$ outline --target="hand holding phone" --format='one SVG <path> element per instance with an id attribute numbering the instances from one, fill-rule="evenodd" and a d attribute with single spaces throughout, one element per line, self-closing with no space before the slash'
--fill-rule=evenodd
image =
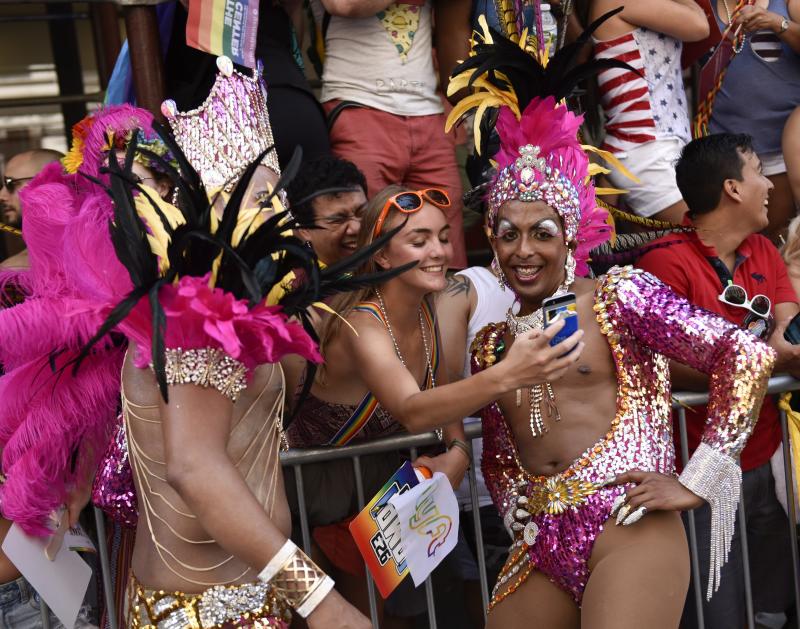
<path id="1" fill-rule="evenodd" d="M 548 298 L 543 301 L 542 305 L 544 321 L 544 329 L 550 326 L 560 319 L 564 319 L 564 324 L 560 331 L 550 340 L 550 345 L 554 346 L 568 338 L 578 330 L 578 320 L 576 298 L 574 293 L 569 292 L 564 294 Z"/>

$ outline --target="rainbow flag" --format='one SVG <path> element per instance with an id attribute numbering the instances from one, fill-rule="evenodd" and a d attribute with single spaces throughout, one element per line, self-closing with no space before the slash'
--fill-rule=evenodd
<path id="1" fill-rule="evenodd" d="M 251 68 L 256 66 L 255 53 L 259 12 L 259 0 L 189 0 L 189 11 L 186 30 L 186 41 L 188 45 L 218 56 L 223 55 L 228 56 L 234 63 Z"/>

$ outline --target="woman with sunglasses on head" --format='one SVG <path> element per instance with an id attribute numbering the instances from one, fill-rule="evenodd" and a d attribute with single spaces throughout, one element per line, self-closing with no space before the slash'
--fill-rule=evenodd
<path id="1" fill-rule="evenodd" d="M 475 107 L 500 106 L 491 118 L 474 121 L 485 139 L 487 121 L 496 131 L 500 149 L 491 154 L 498 167 L 488 186 L 488 222 L 498 275 L 519 300 L 519 310 L 478 332 L 472 346 L 473 374 L 504 364 L 526 330 L 548 328 L 554 298 L 584 334 L 585 351 L 561 380 L 511 392 L 483 411 L 485 482 L 514 537 L 509 558 L 494 588 L 487 627 L 509 629 L 528 627 L 614 629 L 674 629 L 679 623 L 689 579 L 689 552 L 678 512 L 710 503 L 712 551 L 707 593 L 713 594 L 730 545 L 741 477 L 736 457 L 753 429 L 752 411 L 760 405 L 775 353 L 753 336 L 675 295 L 652 275 L 627 267 L 616 267 L 599 279 L 587 279 L 589 252 L 609 238 L 608 214 L 597 205 L 586 148 L 577 141 L 581 121 L 561 100 L 598 65 L 574 66 L 580 46 L 563 48 L 545 68 L 516 44 L 487 31 L 451 80 L 451 92 L 466 84 L 479 85 L 479 91 L 453 110 L 453 119 Z M 702 442 L 679 478 L 674 474 L 668 357 L 711 375 L 709 418 L 702 428 Z"/>
<path id="2" fill-rule="evenodd" d="M 552 348 L 547 344 L 559 328 L 525 334 L 505 365 L 454 384 L 448 385 L 431 294 L 445 288 L 447 267 L 452 253 L 447 220 L 443 210 L 450 204 L 446 192 L 436 189 L 414 191 L 391 185 L 374 198 L 364 213 L 358 244 L 359 248 L 389 230 L 400 228 L 390 242 L 363 265 L 359 272 L 407 268 L 405 272 L 375 288 L 359 291 L 330 304 L 340 316 L 328 316 L 318 328 L 325 363 L 316 374 L 308 395 L 302 398 L 286 433 L 290 447 L 344 446 L 405 431 L 416 433 L 442 428 L 447 452 L 434 458 L 422 457 L 416 463 L 447 474 L 454 487 L 458 486 L 469 464 L 469 446 L 465 443 L 461 419 L 504 393 L 546 379 L 558 379 L 565 369 L 579 358 L 582 348 L 579 332 Z M 347 597 L 346 580 L 354 587 L 348 598 L 366 610 L 363 565 L 345 525 L 358 509 L 351 461 L 326 465 L 310 480 L 304 466 L 304 484 L 314 488 L 318 499 L 308 506 L 315 540 L 334 565 L 338 583 Z M 400 454 L 362 457 L 366 496 L 372 496 L 403 462 Z"/>

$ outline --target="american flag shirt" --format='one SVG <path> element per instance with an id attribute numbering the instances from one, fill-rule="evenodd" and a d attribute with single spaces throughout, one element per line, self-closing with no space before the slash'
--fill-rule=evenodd
<path id="1" fill-rule="evenodd" d="M 681 70 L 682 42 L 674 38 L 643 28 L 638 28 L 612 40 L 602 41 L 595 40 L 594 52 L 595 58 L 610 58 L 626 62 L 639 72 L 615 68 L 602 71 L 598 76 L 598 83 L 606 119 L 604 149 L 618 154 L 655 139 L 676 138 L 688 142 L 691 138 L 687 101 Z"/>

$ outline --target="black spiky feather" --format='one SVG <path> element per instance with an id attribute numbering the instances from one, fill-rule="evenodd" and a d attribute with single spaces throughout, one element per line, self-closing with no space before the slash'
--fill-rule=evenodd
<path id="1" fill-rule="evenodd" d="M 524 110 L 533 99 L 553 96 L 557 102 L 572 95 L 581 82 L 608 68 L 618 68 L 640 73 L 627 63 L 612 59 L 593 59 L 579 64 L 580 55 L 585 46 L 590 43 L 591 36 L 601 24 L 621 11 L 621 7 L 603 15 L 589 25 L 575 41 L 563 47 L 552 56 L 546 66 L 516 43 L 490 28 L 492 44 L 477 38 L 473 45 L 473 54 L 453 70 L 451 78 L 469 71 L 471 85 L 484 74 L 487 81 L 499 90 L 511 90 L 515 95 L 520 113 Z M 478 148 L 478 163 L 472 167 L 476 170 L 489 173 L 489 158 L 496 154 L 499 144 L 496 134 L 492 133 L 497 116 L 497 108 L 488 108 L 481 119 L 481 144 Z M 473 181 L 473 187 L 481 184 Z"/>
<path id="2" fill-rule="evenodd" d="M 215 286 L 249 302 L 251 307 L 263 302 L 271 289 L 291 273 L 302 280 L 294 283 L 279 302 L 288 316 L 297 316 L 314 338 L 306 310 L 313 304 L 333 294 L 383 282 L 407 270 L 412 265 L 366 276 L 354 276 L 353 271 L 378 250 L 400 229 L 401 225 L 341 262 L 323 269 L 314 251 L 290 232 L 301 225 L 288 213 L 274 214 L 234 246 L 233 237 L 248 186 L 259 164 L 271 147 L 250 164 L 229 197 L 215 233 L 211 230 L 213 208 L 216 198 L 209 199 L 198 173 L 194 170 L 177 144 L 164 127 L 154 124 L 154 128 L 177 161 L 177 169 L 152 152 L 138 148 L 135 139 L 128 146 L 124 162 L 120 165 L 112 149 L 106 171 L 110 176 L 110 183 L 104 186 L 114 204 L 114 218 L 110 224 L 111 238 L 120 262 L 127 268 L 134 288 L 112 311 L 96 334 L 83 349 L 73 365 L 77 369 L 96 343 L 123 321 L 141 299 L 148 298 L 153 324 L 152 345 L 153 368 L 163 397 L 168 400 L 164 358 L 165 313 L 158 297 L 159 289 L 183 276 L 201 277 L 211 272 L 215 261 L 220 257 Z M 137 150 L 158 162 L 177 190 L 177 205 L 186 223 L 173 228 L 131 171 L 134 154 Z M 163 275 L 159 271 L 158 258 L 152 251 L 147 239 L 148 230 L 136 210 L 134 197 L 142 193 L 170 237 L 167 253 L 169 268 Z M 262 207 L 268 207 L 275 195 L 285 188 L 299 167 L 301 156 L 298 149 L 269 196 L 261 201 Z"/>

